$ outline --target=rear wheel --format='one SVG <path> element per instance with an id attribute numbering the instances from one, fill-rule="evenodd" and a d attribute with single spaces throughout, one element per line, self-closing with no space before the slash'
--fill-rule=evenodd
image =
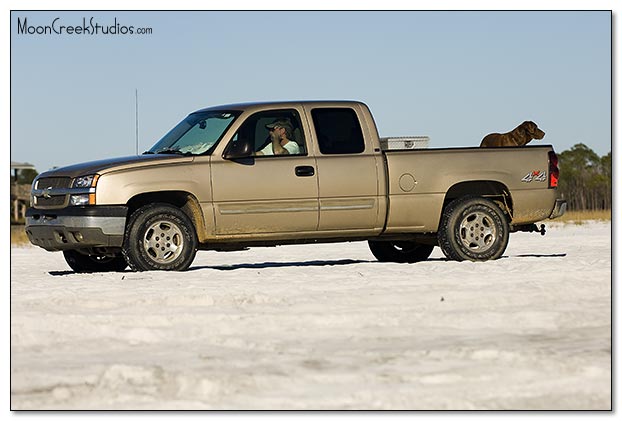
<path id="1" fill-rule="evenodd" d="M 438 234 L 439 245 L 444 254 L 450 259 L 460 261 L 466 260 L 479 261 L 493 260 L 501 257 L 507 247 L 509 240 L 509 226 L 506 216 L 494 202 L 480 197 L 466 197 L 452 202 L 444 209 Z"/>
<path id="2" fill-rule="evenodd" d="M 434 247 L 433 245 L 423 244 L 412 241 L 379 241 L 369 240 L 369 247 L 372 253 L 379 261 L 384 262 L 413 263 L 426 260 L 431 254 Z"/>
<path id="3" fill-rule="evenodd" d="M 74 271 L 79 273 L 100 272 L 104 272 L 123 271 L 127 267 L 127 263 L 121 253 L 114 255 L 103 255 L 89 254 L 75 250 L 66 250 L 62 252 L 67 263 Z"/>
<path id="4" fill-rule="evenodd" d="M 195 230 L 191 220 L 182 210 L 171 205 L 155 203 L 144 206 L 133 213 L 128 222 L 123 248 L 123 253 L 131 268 L 136 271 L 157 270 L 182 271 L 188 269 L 195 257 L 198 243 Z"/>

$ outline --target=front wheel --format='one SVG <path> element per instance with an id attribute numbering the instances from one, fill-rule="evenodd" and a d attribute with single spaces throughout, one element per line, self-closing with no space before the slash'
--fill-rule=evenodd
<path id="1" fill-rule="evenodd" d="M 369 247 L 373 255 L 381 262 L 413 263 L 427 260 L 433 250 L 434 246 L 432 245 L 423 244 L 412 241 L 379 241 L 369 240 Z"/>
<path id="2" fill-rule="evenodd" d="M 127 267 L 127 263 L 121 253 L 114 255 L 102 255 L 88 254 L 75 250 L 66 250 L 62 252 L 67 263 L 75 272 L 80 273 L 107 272 L 118 272 L 122 271 Z"/>
<path id="3" fill-rule="evenodd" d="M 130 218 L 127 226 L 123 248 L 123 254 L 132 269 L 138 271 L 157 270 L 180 271 L 188 269 L 195 257 L 198 243 L 193 223 L 187 215 L 180 209 L 171 205 L 155 203 L 147 205 L 135 211 Z"/>
<path id="4" fill-rule="evenodd" d="M 438 234 L 439 246 L 447 258 L 458 261 L 468 260 L 473 261 L 482 261 L 498 259 L 504 253 L 509 241 L 509 224 L 505 215 L 495 203 L 487 199 L 476 197 L 466 197 L 452 202 L 444 209 Z"/>

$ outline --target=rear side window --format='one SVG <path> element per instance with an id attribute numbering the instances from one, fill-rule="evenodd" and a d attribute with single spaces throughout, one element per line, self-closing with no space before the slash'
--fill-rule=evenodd
<path id="1" fill-rule="evenodd" d="M 323 154 L 351 154 L 362 153 L 365 148 L 361 127 L 354 109 L 344 108 L 322 108 L 312 110 L 312 116 L 318 140 L 320 151 Z"/>

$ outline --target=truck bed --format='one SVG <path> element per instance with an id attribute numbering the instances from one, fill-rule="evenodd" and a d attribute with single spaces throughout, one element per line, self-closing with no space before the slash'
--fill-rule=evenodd
<path id="1" fill-rule="evenodd" d="M 556 190 L 548 188 L 548 152 L 553 150 L 551 145 L 540 145 L 523 147 L 487 148 L 472 147 L 462 148 L 444 148 L 409 150 L 393 150 L 385 151 L 388 184 L 389 206 L 386 232 L 394 232 L 408 230 L 415 232 L 437 232 L 442 208 L 446 198 L 470 187 L 482 194 L 506 196 L 512 207 L 511 223 L 516 224 L 524 224 L 536 222 L 548 218 L 555 204 Z M 526 181 L 526 176 L 535 174 L 530 181 Z"/>

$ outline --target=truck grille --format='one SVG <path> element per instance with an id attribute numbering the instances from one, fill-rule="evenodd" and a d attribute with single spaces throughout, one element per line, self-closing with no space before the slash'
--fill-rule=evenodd
<path id="1" fill-rule="evenodd" d="M 71 183 L 71 178 L 67 177 L 51 177 L 47 178 L 42 178 L 37 181 L 35 188 L 40 189 L 45 189 L 50 187 L 55 188 L 69 188 Z"/>
<path id="2" fill-rule="evenodd" d="M 59 196 L 51 196 L 50 198 L 38 197 L 34 197 L 36 207 L 46 208 L 49 207 L 64 207 L 67 195 L 61 195 Z"/>
<path id="3" fill-rule="evenodd" d="M 35 208 L 47 209 L 54 208 L 61 208 L 67 206 L 68 200 L 68 195 L 54 195 L 52 190 L 70 188 L 72 179 L 69 177 L 48 177 L 46 178 L 40 178 L 35 185 L 35 189 L 43 190 L 50 188 L 52 189 L 50 197 L 34 197 L 34 204 Z"/>

